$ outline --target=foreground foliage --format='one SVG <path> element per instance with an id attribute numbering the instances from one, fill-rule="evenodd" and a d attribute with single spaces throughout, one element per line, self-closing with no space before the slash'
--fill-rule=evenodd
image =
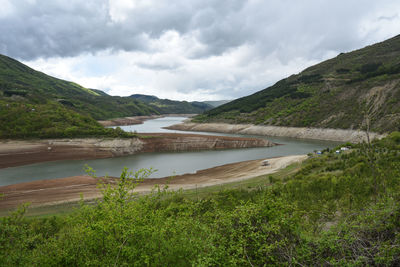
<path id="1" fill-rule="evenodd" d="M 124 170 L 118 184 L 106 183 L 101 185 L 105 197 L 92 206 L 83 204 L 74 214 L 64 217 L 38 218 L 23 218 L 24 208 L 1 220 L 0 235 L 0 266 L 52 265 L 63 266 L 79 265 L 102 266 L 107 265 L 195 266 L 246 265 L 258 266 L 269 265 L 318 265 L 357 266 L 372 265 L 399 266 L 400 260 L 400 133 L 393 133 L 390 137 L 372 144 L 351 145 L 352 150 L 339 154 L 326 150 L 321 157 L 315 155 L 306 161 L 298 172 L 278 181 L 269 177 L 264 177 L 271 184 L 266 187 L 257 187 L 246 190 L 225 190 L 201 199 L 188 199 L 180 192 L 170 192 L 166 189 L 156 188 L 152 194 L 139 197 L 131 192 L 138 180 L 146 177 L 150 172 L 143 170 L 133 173 Z"/>

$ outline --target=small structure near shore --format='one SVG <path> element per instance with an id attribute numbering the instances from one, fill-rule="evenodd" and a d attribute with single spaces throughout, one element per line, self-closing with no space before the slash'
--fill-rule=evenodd
<path id="1" fill-rule="evenodd" d="M 270 164 L 268 160 L 264 160 L 264 162 L 263 160 L 261 165 L 264 166 L 269 166 Z"/>

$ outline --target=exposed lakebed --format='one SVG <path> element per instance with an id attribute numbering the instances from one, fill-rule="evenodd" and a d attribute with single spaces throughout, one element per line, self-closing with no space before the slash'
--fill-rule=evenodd
<path id="1" fill-rule="evenodd" d="M 176 174 L 193 173 L 199 170 L 235 162 L 290 155 L 306 154 L 313 151 L 335 146 L 337 142 L 271 137 L 263 137 L 257 136 L 283 145 L 271 147 L 253 148 L 221 150 L 186 152 L 167 152 L 145 153 L 121 157 L 89 160 L 66 160 L 33 164 L 23 166 L 0 169 L 0 186 L 43 179 L 51 179 L 85 174 L 84 167 L 86 164 L 96 170 L 96 175 L 102 176 L 107 174 L 111 176 L 119 176 L 123 168 L 126 167 L 132 170 L 137 170 L 141 168 L 152 168 L 157 170 L 151 177 L 156 178 L 170 176 Z M 182 117 L 167 117 L 146 121 L 142 124 L 127 126 L 121 126 L 121 128 L 128 131 L 147 132 L 175 132 L 179 133 L 179 131 L 167 130 L 161 128 L 174 124 L 182 122 L 186 118 Z M 241 135 L 206 133 L 204 134 L 231 136 L 244 136 Z"/>

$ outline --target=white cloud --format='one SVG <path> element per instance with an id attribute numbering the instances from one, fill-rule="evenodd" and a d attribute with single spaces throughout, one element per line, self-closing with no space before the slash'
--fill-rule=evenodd
<path id="1" fill-rule="evenodd" d="M 14 11 L 14 7 L 13 6 L 9 0 L 0 0 L 0 18 L 5 17 L 12 15 Z"/>

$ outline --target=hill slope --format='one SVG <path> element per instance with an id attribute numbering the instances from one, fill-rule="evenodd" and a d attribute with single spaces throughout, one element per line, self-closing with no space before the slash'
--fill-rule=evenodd
<path id="1" fill-rule="evenodd" d="M 184 114 L 193 114 L 202 113 L 205 111 L 210 110 L 214 106 L 201 102 L 193 101 L 195 102 L 182 101 L 178 101 L 166 99 L 160 99 L 155 96 L 139 94 L 135 94 L 130 96 L 131 98 L 139 100 L 148 104 L 155 110 L 163 114 L 173 113 Z"/>
<path id="2" fill-rule="evenodd" d="M 0 55 L 0 100 L 13 101 L 19 100 L 27 101 L 31 103 L 44 104 L 48 102 L 57 102 L 70 109 L 82 114 L 91 116 L 95 119 L 103 119 L 126 116 L 141 115 L 146 115 L 157 112 L 147 105 L 141 102 L 129 98 L 110 96 L 106 94 L 100 94 L 98 91 L 85 88 L 75 83 L 58 79 L 34 70 L 23 64 L 11 58 Z"/>
<path id="3" fill-rule="evenodd" d="M 232 100 L 219 100 L 217 101 L 202 101 L 205 103 L 210 105 L 214 107 L 217 107 L 227 103 L 231 101 Z"/>
<path id="4" fill-rule="evenodd" d="M 90 90 L 74 83 L 55 78 L 34 70 L 23 64 L 11 58 L 1 55 L 0 57 L 0 138 L 62 137 L 89 136 L 95 135 L 100 136 L 123 136 L 127 134 L 102 127 L 96 120 L 117 117 L 138 115 L 157 114 L 157 112 L 148 105 L 142 102 L 129 98 L 110 96 L 97 90 Z"/>
<path id="5" fill-rule="evenodd" d="M 339 55 L 335 58 L 323 62 L 311 67 L 296 75 L 291 76 L 278 82 L 274 85 L 252 95 L 238 99 L 211 110 L 202 115 L 195 118 L 196 122 L 212 122 L 251 123 L 265 125 L 354 129 L 365 128 L 365 113 L 370 119 L 371 130 L 379 132 L 392 131 L 400 128 L 400 35 L 389 40 L 348 53 Z"/>

